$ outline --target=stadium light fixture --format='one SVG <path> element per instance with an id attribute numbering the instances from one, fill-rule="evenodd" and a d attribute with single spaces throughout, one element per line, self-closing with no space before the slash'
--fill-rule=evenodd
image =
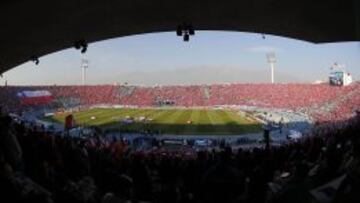
<path id="1" fill-rule="evenodd" d="M 191 24 L 183 23 L 183 24 L 178 26 L 176 30 L 176 34 L 177 36 L 181 36 L 183 37 L 183 41 L 188 42 L 190 38 L 190 35 L 195 35 L 195 31 L 192 25 Z"/>
<path id="2" fill-rule="evenodd" d="M 270 52 L 272 53 L 267 53 L 267 60 L 270 65 L 271 69 L 271 83 L 274 83 L 274 69 L 276 61 L 276 57 L 274 52 Z"/>
<path id="3" fill-rule="evenodd" d="M 80 42 L 79 41 L 75 41 L 77 42 L 74 42 L 74 46 L 76 50 L 77 48 L 77 50 L 81 48 Z"/>
<path id="4" fill-rule="evenodd" d="M 31 61 L 35 63 L 35 65 L 38 65 L 39 63 L 39 58 L 38 57 L 34 55 L 35 56 L 31 56 L 30 59 Z"/>
<path id="5" fill-rule="evenodd" d="M 82 55 L 83 54 L 87 51 L 87 45 L 83 47 L 81 51 Z"/>
<path id="6" fill-rule="evenodd" d="M 81 53 L 83 54 L 86 53 L 88 46 L 87 42 L 83 39 L 80 40 L 76 41 L 75 40 L 74 45 L 75 49 L 81 49 Z"/>
<path id="7" fill-rule="evenodd" d="M 267 53 L 267 57 L 268 63 L 275 63 L 276 61 L 276 57 L 274 52 L 270 52 L 272 53 Z"/>
<path id="8" fill-rule="evenodd" d="M 195 35 L 195 31 L 192 25 L 190 25 L 189 24 L 188 29 L 190 35 Z"/>
<path id="9" fill-rule="evenodd" d="M 185 35 L 184 33 L 183 39 L 186 43 L 187 41 L 188 43 L 190 36 L 187 32 Z"/>
<path id="10" fill-rule="evenodd" d="M 88 60 L 84 58 L 81 60 L 82 77 L 82 85 L 84 86 L 86 83 L 86 70 L 89 66 L 89 60 Z"/>
<path id="11" fill-rule="evenodd" d="M 182 36 L 182 29 L 183 31 L 182 26 L 179 25 L 177 28 L 176 32 L 177 36 Z"/>

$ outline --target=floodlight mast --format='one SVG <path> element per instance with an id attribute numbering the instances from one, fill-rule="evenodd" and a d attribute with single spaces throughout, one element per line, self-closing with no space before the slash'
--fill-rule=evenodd
<path id="1" fill-rule="evenodd" d="M 83 58 L 81 61 L 82 75 L 82 85 L 84 86 L 86 83 L 86 69 L 88 68 L 89 62 L 88 60 Z"/>
<path id="2" fill-rule="evenodd" d="M 271 52 L 272 53 L 267 53 L 267 61 L 270 65 L 271 71 L 271 82 L 273 85 L 274 81 L 274 71 L 276 60 L 276 58 L 275 53 Z"/>

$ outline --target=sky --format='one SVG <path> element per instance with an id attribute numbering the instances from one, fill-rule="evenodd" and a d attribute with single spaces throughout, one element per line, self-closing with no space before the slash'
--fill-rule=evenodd
<path id="1" fill-rule="evenodd" d="M 206 84 L 236 82 L 243 83 L 270 83 L 270 67 L 266 59 L 266 53 L 274 52 L 277 60 L 275 66 L 275 82 L 281 83 L 296 82 L 313 82 L 317 80 L 326 80 L 329 74 L 330 66 L 335 62 L 343 64 L 346 70 L 351 73 L 356 80 L 360 79 L 360 42 L 352 42 L 317 44 L 283 37 L 268 35 L 263 39 L 261 34 L 236 32 L 200 31 L 191 37 L 189 42 L 183 42 L 181 37 L 176 36 L 175 32 L 156 33 L 130 36 L 101 41 L 89 44 L 88 50 L 84 55 L 74 48 L 71 48 L 40 57 L 40 62 L 37 66 L 31 62 L 25 63 L 5 73 L 0 80 L 0 85 L 4 85 L 6 80 L 8 85 L 81 85 L 81 58 L 89 59 L 89 67 L 86 72 L 86 84 L 121 84 L 125 83 L 137 85 L 151 85 Z"/>

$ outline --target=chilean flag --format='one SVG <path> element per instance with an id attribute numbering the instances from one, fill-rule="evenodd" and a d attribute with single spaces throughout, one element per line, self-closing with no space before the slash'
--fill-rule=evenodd
<path id="1" fill-rule="evenodd" d="M 22 104 L 29 105 L 34 105 L 47 104 L 51 103 L 53 99 L 52 95 L 49 91 L 45 90 L 38 90 L 34 91 L 24 91 L 18 92 L 17 96 L 19 97 Z"/>

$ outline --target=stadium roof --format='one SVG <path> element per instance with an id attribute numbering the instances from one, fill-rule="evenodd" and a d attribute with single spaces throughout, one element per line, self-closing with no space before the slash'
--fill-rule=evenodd
<path id="1" fill-rule="evenodd" d="M 242 31 L 271 34 L 304 40 L 316 43 L 347 41 L 360 41 L 360 4 L 358 0 L 102 0 L 93 1 L 89 0 L 2 0 L 0 6 L 0 74 L 5 71 L 29 60 L 31 56 L 40 56 L 73 46 L 75 41 L 82 39 L 90 42 L 117 37 L 146 33 L 168 31 L 175 31 L 177 26 L 183 22 L 191 23 L 198 30 L 215 30 Z"/>

